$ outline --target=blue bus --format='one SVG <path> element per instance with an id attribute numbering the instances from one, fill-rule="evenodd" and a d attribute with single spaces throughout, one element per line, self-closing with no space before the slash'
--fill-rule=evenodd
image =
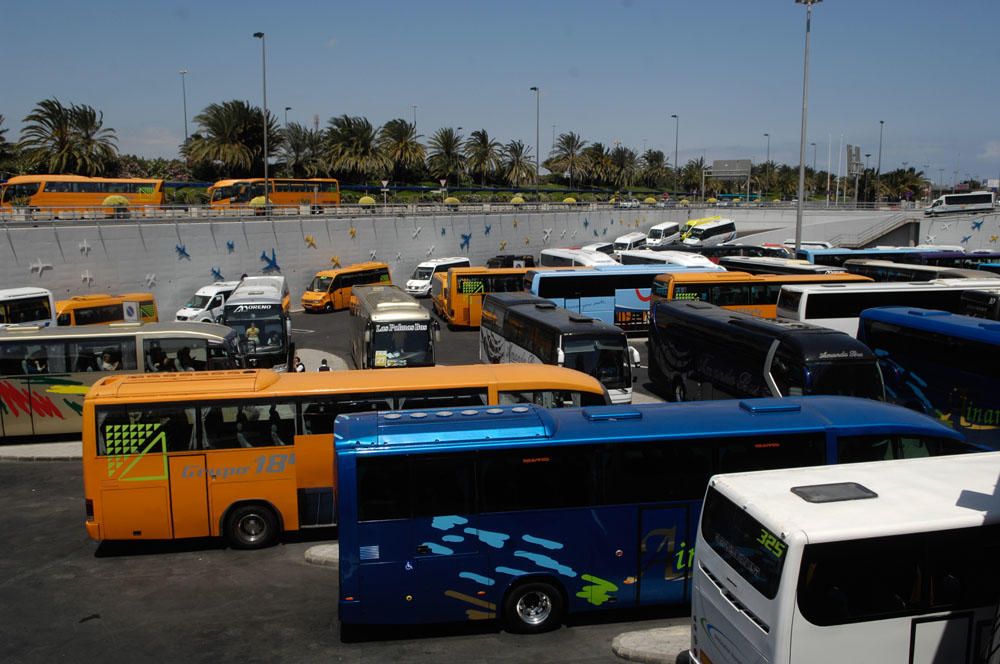
<path id="1" fill-rule="evenodd" d="M 885 383 L 887 400 L 930 415 L 964 434 L 969 441 L 993 449 L 1000 449 L 1000 323 L 938 310 L 907 307 L 886 307 L 865 310 L 861 313 L 858 336 L 878 357 Z"/>
<path id="2" fill-rule="evenodd" d="M 619 327 L 628 332 L 647 332 L 652 283 L 656 276 L 670 272 L 701 272 L 724 271 L 722 267 L 715 265 L 684 266 L 680 265 L 639 265 L 603 266 L 581 269 L 529 270 L 525 275 L 524 290 L 551 301 L 558 306 Z"/>
<path id="3" fill-rule="evenodd" d="M 853 397 L 817 396 L 544 410 L 532 405 L 338 415 L 335 426 L 339 537 L 339 617 L 345 637 L 353 626 L 502 619 L 511 631 L 538 632 L 559 626 L 565 614 L 610 608 L 683 603 L 689 601 L 693 542 L 708 477 L 720 473 L 980 451 L 955 431 L 920 414 L 894 405 Z"/>
<path id="4" fill-rule="evenodd" d="M 997 262 L 1000 258 L 1000 252 L 984 251 L 968 252 L 948 249 L 923 247 L 891 247 L 856 249 L 836 248 L 826 249 L 800 248 L 796 254 L 796 258 L 803 259 L 819 265 L 842 266 L 847 259 L 868 259 L 890 261 L 898 263 L 960 268 L 975 268 L 980 264 Z"/>

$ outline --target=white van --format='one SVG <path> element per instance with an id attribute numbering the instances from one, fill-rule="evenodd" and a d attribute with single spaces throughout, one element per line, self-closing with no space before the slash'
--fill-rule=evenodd
<path id="1" fill-rule="evenodd" d="M 451 267 L 471 267 L 470 259 L 466 257 L 447 257 L 423 261 L 417 265 L 410 279 L 406 282 L 405 289 L 406 293 L 416 297 L 426 297 L 430 295 L 431 283 L 435 273 L 446 273 Z"/>
<path id="2" fill-rule="evenodd" d="M 236 281 L 223 282 L 221 281 L 199 288 L 196 292 L 183 307 L 176 312 L 175 321 L 203 322 L 214 323 L 221 319 L 224 304 L 240 282 Z"/>
<path id="3" fill-rule="evenodd" d="M 639 232 L 630 232 L 616 238 L 613 244 L 613 255 L 622 251 L 642 249 L 646 246 L 647 237 L 645 233 Z"/>
<path id="4" fill-rule="evenodd" d="M 736 236 L 735 222 L 731 219 L 724 218 L 694 227 L 690 232 L 689 236 L 684 240 L 684 244 L 695 246 L 708 246 L 720 244 L 734 240 Z"/>
<path id="5" fill-rule="evenodd" d="M 680 242 L 680 224 L 677 222 L 669 221 L 658 224 L 651 227 L 647 235 L 646 244 L 647 248 L 654 249 L 667 246 L 671 244 Z"/>

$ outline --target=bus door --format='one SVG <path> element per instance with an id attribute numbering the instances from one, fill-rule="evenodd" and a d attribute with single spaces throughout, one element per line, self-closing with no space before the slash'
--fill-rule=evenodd
<path id="1" fill-rule="evenodd" d="M 209 513 L 207 483 L 206 458 L 204 454 L 169 457 L 169 474 L 170 498 L 174 538 L 205 537 L 210 535 Z"/>
<path id="2" fill-rule="evenodd" d="M 662 604 L 678 604 L 687 600 L 689 594 L 690 567 L 694 559 L 694 550 L 699 508 L 685 504 L 675 506 L 640 508 L 639 521 L 639 570 L 638 579 L 639 605 Z"/>

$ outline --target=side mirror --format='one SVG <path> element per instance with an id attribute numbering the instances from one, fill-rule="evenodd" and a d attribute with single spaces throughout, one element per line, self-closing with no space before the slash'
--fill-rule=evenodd
<path id="1" fill-rule="evenodd" d="M 629 354 L 632 366 L 637 367 L 641 366 L 641 357 L 639 352 L 636 348 L 632 346 L 628 346 Z"/>
<path id="2" fill-rule="evenodd" d="M 367 344 L 372 341 L 372 331 L 370 327 L 366 327 L 364 334 L 364 343 Z"/>
<path id="3" fill-rule="evenodd" d="M 435 343 L 440 343 L 441 339 L 441 332 L 440 325 L 437 320 L 432 320 L 433 339 Z"/>

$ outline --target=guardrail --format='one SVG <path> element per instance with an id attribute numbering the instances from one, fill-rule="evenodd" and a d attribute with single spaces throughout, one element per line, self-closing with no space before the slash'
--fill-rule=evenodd
<path id="1" fill-rule="evenodd" d="M 443 203 L 375 204 L 371 205 L 347 204 L 336 206 L 289 205 L 272 205 L 267 207 L 213 207 L 206 205 L 133 206 L 118 208 L 103 206 L 66 208 L 61 206 L 49 208 L 39 207 L 0 208 L 0 221 L 11 223 L 44 221 L 166 219 L 244 219 L 261 217 L 270 218 L 320 215 L 336 217 L 442 215 L 440 214 L 521 213 L 624 209 L 643 210 L 658 210 L 713 209 L 724 215 L 726 210 L 749 209 L 767 209 L 792 210 L 798 204 L 793 202 L 770 202 L 743 204 L 707 204 L 696 201 L 684 207 L 673 202 L 642 203 L 637 207 L 633 204 L 598 202 L 528 202 L 517 204 L 505 202 L 447 204 Z M 854 210 L 877 209 L 873 204 L 830 204 L 820 201 L 809 201 L 804 207 L 810 210 Z"/>

